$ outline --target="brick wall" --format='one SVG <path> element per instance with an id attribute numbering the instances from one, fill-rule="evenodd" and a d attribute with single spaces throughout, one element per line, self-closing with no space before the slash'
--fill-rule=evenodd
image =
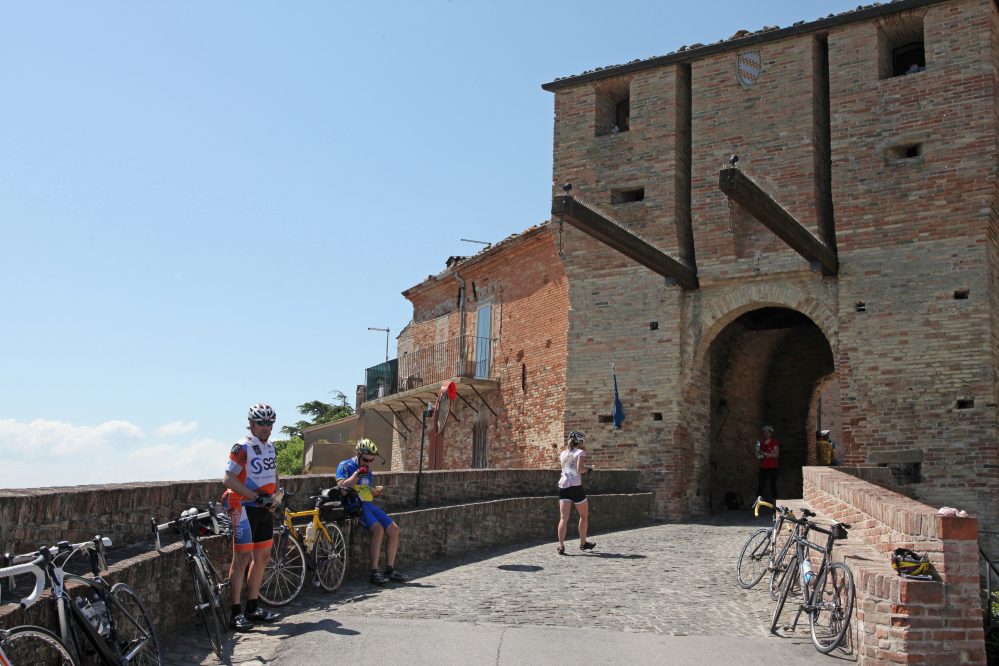
<path id="1" fill-rule="evenodd" d="M 451 499 L 439 482 L 448 479 L 459 481 L 455 491 L 464 490 L 463 504 L 415 510 L 391 511 L 390 516 L 400 525 L 400 538 L 396 564 L 401 570 L 425 562 L 486 549 L 546 538 L 556 542 L 559 516 L 558 503 L 554 497 L 521 497 L 473 501 L 502 491 L 500 487 L 507 482 L 511 495 L 536 489 L 539 484 L 530 478 L 549 480 L 550 474 L 527 471 L 521 475 L 512 470 L 499 472 L 505 479 L 497 484 L 489 484 L 483 473 L 474 473 L 463 480 L 461 472 L 438 472 L 429 484 L 431 497 Z M 155 627 L 160 638 L 173 633 L 195 631 L 190 619 L 194 593 L 182 543 L 167 545 L 159 552 L 154 551 L 150 542 L 150 551 L 111 565 L 104 577 L 109 584 L 125 582 L 136 590 L 153 617 Z M 605 473 L 604 479 L 589 486 L 590 533 L 646 523 L 652 516 L 652 497 L 646 493 L 598 494 L 593 489 L 627 487 L 628 474 L 617 475 Z M 58 630 L 48 591 L 39 603 L 24 612 L 5 595 L 0 611 L 0 627 L 7 628 L 27 623 Z M 370 570 L 368 556 L 369 537 L 363 529 L 355 525 L 352 550 L 348 557 L 348 578 L 365 578 Z M 223 537 L 210 537 L 201 541 L 223 575 L 227 576 L 231 550 L 230 541 Z M 380 475 L 378 480 L 397 491 L 412 474 Z M 569 524 L 569 536 L 577 534 L 575 524 Z M 391 509 L 391 502 L 379 503 Z"/>
<path id="2" fill-rule="evenodd" d="M 465 335 L 476 336 L 479 307 L 492 302 L 492 378 L 499 380 L 499 390 L 482 393 L 492 412 L 474 395 L 452 402 L 453 418 L 444 435 L 444 469 L 464 469 L 472 467 L 472 423 L 478 418 L 488 421 L 487 466 L 493 468 L 549 467 L 554 463 L 553 448 L 564 440 L 563 428 L 567 311 L 566 280 L 548 224 L 529 230 L 403 293 L 414 305 L 413 320 L 399 337 L 400 356 L 461 335 L 461 315 L 458 307 L 459 275 L 466 283 Z M 413 470 L 418 468 L 420 429 L 419 411 L 414 415 L 397 408 L 402 424 L 396 423 L 399 430 L 407 433 L 406 441 L 395 433 L 393 470 Z"/>
<path id="3" fill-rule="evenodd" d="M 979 585 L 978 522 L 975 518 L 940 517 L 934 508 L 837 470 L 823 467 L 806 467 L 805 472 L 805 499 L 820 515 L 852 524 L 848 540 L 837 544 L 835 558 L 846 563 L 853 573 L 857 594 L 854 617 L 859 661 L 862 666 L 901 663 L 986 664 Z M 890 553 L 900 546 L 929 555 L 935 581 L 902 580 L 890 566 Z"/>
<path id="4" fill-rule="evenodd" d="M 154 517 L 160 522 L 174 518 L 182 511 L 193 506 L 204 508 L 208 502 L 218 502 L 224 490 L 220 481 L 155 482 L 72 487 L 53 489 L 0 490 L 0 549 L 4 552 L 25 553 L 64 540 L 79 542 L 91 539 L 98 534 L 111 538 L 115 549 L 130 545 L 151 542 L 150 519 Z M 421 504 L 431 506 L 513 497 L 556 495 L 559 472 L 553 470 L 425 471 L 421 483 Z M 417 473 L 374 472 L 375 483 L 386 487 L 378 503 L 389 511 L 413 507 Z M 637 490 L 638 473 L 628 471 L 602 470 L 586 476 L 586 490 L 595 493 L 631 493 Z M 336 484 L 334 475 L 282 476 L 281 486 L 298 496 L 289 502 L 294 509 L 308 508 L 308 495 Z"/>
<path id="5" fill-rule="evenodd" d="M 762 426 L 756 404 L 776 401 L 765 385 L 737 385 L 739 375 L 789 359 L 791 348 L 764 345 L 739 359 L 746 364 L 719 385 L 720 356 L 737 357 L 738 336 L 725 337 L 726 327 L 744 312 L 763 307 L 786 307 L 809 315 L 826 340 L 808 347 L 808 354 L 832 354 L 833 377 L 816 371 L 795 390 L 786 381 L 773 420 L 786 419 L 789 435 L 808 460 L 819 394 L 832 384 L 842 410 L 823 419 L 841 423 L 839 446 L 849 448 L 848 463 L 863 464 L 870 453 L 922 448 L 927 458 L 913 496 L 932 504 L 965 507 L 994 527 L 999 490 L 996 418 L 999 323 L 999 234 L 996 230 L 997 10 L 988 0 L 953 0 L 915 9 L 899 1 L 897 13 L 877 19 L 845 22 L 760 43 L 763 69 L 755 85 L 741 86 L 736 77 L 738 51 L 692 50 L 684 62 L 608 71 L 554 84 L 553 195 L 561 183 L 620 223 L 696 266 L 701 289 L 686 292 L 573 228 L 566 230 L 564 262 L 570 306 L 566 371 L 566 427 L 587 431 L 590 460 L 616 460 L 643 473 L 643 484 L 655 493 L 658 515 L 673 520 L 704 513 L 723 486 L 750 487 L 753 465 L 740 452 L 748 433 Z M 807 263 L 717 190 L 717 174 L 732 153 L 740 156 L 739 165 L 808 229 L 837 248 L 840 270 L 834 278 L 809 272 Z M 878 78 L 884 35 L 922 23 L 928 69 L 913 76 Z M 627 85 L 632 111 L 631 131 L 598 137 L 598 100 L 611 81 L 616 91 Z M 610 364 L 616 364 L 627 421 L 617 432 L 597 420 L 610 411 Z M 717 442 L 718 399 L 729 392 L 743 402 Z M 643 201 L 612 204 L 615 189 L 644 186 Z M 899 149 L 921 142 L 919 157 L 900 160 Z M 958 401 L 975 401 L 970 409 L 957 409 Z M 968 290 L 968 299 L 954 299 L 957 290 Z"/>

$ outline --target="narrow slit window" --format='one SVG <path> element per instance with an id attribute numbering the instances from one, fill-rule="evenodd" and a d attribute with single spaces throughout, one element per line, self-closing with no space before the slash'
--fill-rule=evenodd
<path id="1" fill-rule="evenodd" d="M 959 410 L 974 409 L 974 399 L 963 399 L 957 401 L 957 409 Z"/>
<path id="2" fill-rule="evenodd" d="M 598 423 L 604 424 L 607 423 L 613 423 L 613 415 L 598 415 Z"/>
<path id="3" fill-rule="evenodd" d="M 643 201 L 645 197 L 645 187 L 638 188 L 618 189 L 611 191 L 611 201 L 612 205 L 617 205 Z"/>
<path id="4" fill-rule="evenodd" d="M 527 374 L 526 369 L 526 362 L 522 366 L 521 382 L 522 386 L 522 392 L 526 393 Z"/>
<path id="5" fill-rule="evenodd" d="M 963 289 L 959 289 L 954 292 L 954 300 L 968 300 L 970 293 L 970 289 L 965 288 Z"/>

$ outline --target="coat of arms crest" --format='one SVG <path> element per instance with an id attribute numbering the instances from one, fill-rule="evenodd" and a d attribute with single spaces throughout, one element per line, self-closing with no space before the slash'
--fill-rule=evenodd
<path id="1" fill-rule="evenodd" d="M 758 79 L 761 73 L 762 53 L 759 49 L 741 52 L 737 56 L 737 77 L 740 83 L 746 87 L 752 86 Z"/>

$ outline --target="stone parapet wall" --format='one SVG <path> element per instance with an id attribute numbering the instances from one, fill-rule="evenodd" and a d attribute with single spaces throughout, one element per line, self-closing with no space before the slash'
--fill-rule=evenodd
<path id="1" fill-rule="evenodd" d="M 555 497 L 518 497 L 441 507 L 389 513 L 401 528 L 396 565 L 401 570 L 418 563 L 549 537 L 555 548 L 559 509 Z M 112 565 L 104 577 L 111 584 L 125 582 L 136 590 L 152 615 L 160 638 L 173 633 L 195 631 L 192 620 L 193 588 L 182 544 L 175 543 L 158 552 L 153 550 Z M 590 531 L 618 529 L 650 521 L 653 511 L 652 495 L 648 493 L 589 495 L 590 513 Z M 35 624 L 55 630 L 57 626 L 48 590 L 38 604 L 24 611 L 5 597 L 6 605 L 0 607 L 0 627 L 7 628 L 23 624 Z M 353 547 L 349 557 L 347 578 L 364 578 L 369 572 L 367 532 L 355 524 Z M 229 540 L 221 536 L 201 540 L 218 568 L 227 576 L 230 557 Z M 577 534 L 574 515 L 568 530 L 570 536 Z"/>
<path id="2" fill-rule="evenodd" d="M 80 542 L 99 534 L 111 538 L 115 548 L 150 541 L 150 519 L 166 520 L 193 506 L 204 509 L 208 502 L 219 501 L 224 490 L 220 481 L 151 482 L 34 489 L 0 490 L 0 549 L 4 552 L 24 553 L 64 540 Z M 558 470 L 504 470 L 463 470 L 424 472 L 421 482 L 421 505 L 426 506 L 463 503 L 510 497 L 557 495 Z M 386 488 L 377 503 L 388 511 L 412 508 L 415 502 L 416 472 L 375 472 L 375 483 Z M 586 490 L 593 494 L 630 493 L 637 490 L 638 472 L 607 470 L 586 475 Z M 298 496 L 290 503 L 293 509 L 308 509 L 308 496 L 319 489 L 336 485 L 333 475 L 282 476 L 281 486 Z"/>
<path id="3" fill-rule="evenodd" d="M 827 466 L 804 468 L 804 498 L 818 514 L 853 525 L 849 539 L 835 550 L 835 559 L 846 562 L 854 576 L 857 592 L 854 621 L 860 665 L 875 665 L 899 663 L 952 663 L 985 664 L 984 634 L 979 594 L 979 574 L 976 519 L 939 516 L 934 508 Z M 919 581 L 900 578 L 890 566 L 891 551 L 901 546 L 929 556 L 935 581 Z"/>

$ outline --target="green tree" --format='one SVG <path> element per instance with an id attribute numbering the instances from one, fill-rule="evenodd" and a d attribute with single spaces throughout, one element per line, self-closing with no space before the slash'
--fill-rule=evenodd
<path id="1" fill-rule="evenodd" d="M 302 437 L 302 430 L 309 427 L 338 420 L 354 414 L 354 409 L 348 405 L 346 396 L 341 391 L 332 391 L 335 400 L 339 400 L 342 404 L 331 404 L 317 400 L 305 403 L 296 407 L 301 415 L 313 417 L 311 421 L 302 420 L 291 426 L 285 426 L 281 428 L 282 433 L 291 437 Z"/>
<path id="2" fill-rule="evenodd" d="M 276 464 L 278 475 L 298 475 L 302 473 L 302 469 L 304 450 L 304 440 L 299 437 L 294 437 L 288 440 L 274 442 L 276 453 Z"/>
<path id="3" fill-rule="evenodd" d="M 312 417 L 311 421 L 302 420 L 291 426 L 285 426 L 281 428 L 282 433 L 289 436 L 288 440 L 274 441 L 277 471 L 279 475 L 296 475 L 301 474 L 303 469 L 304 443 L 302 430 L 309 427 L 338 420 L 354 414 L 354 409 L 347 404 L 346 396 L 341 391 L 331 391 L 335 401 L 340 401 L 340 404 L 331 404 L 317 400 L 305 403 L 297 407 L 300 414 L 307 417 Z"/>

